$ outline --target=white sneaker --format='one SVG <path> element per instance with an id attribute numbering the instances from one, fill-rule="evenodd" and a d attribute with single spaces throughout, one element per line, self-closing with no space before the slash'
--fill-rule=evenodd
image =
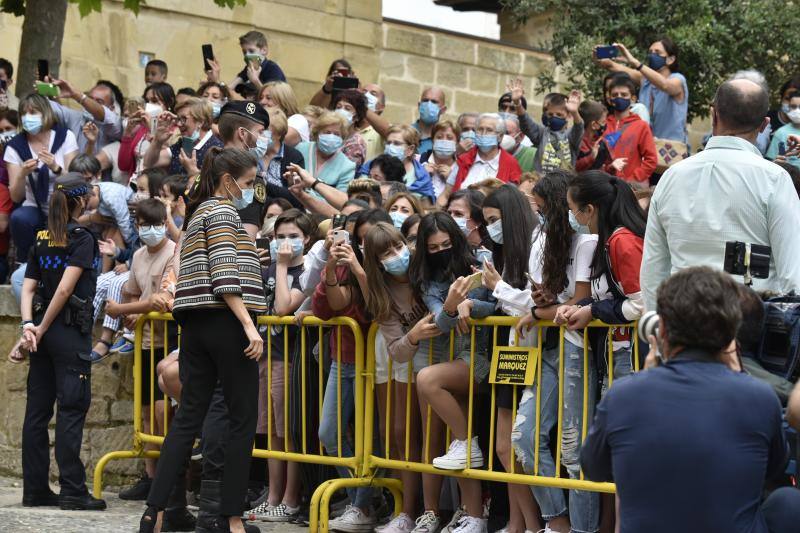
<path id="1" fill-rule="evenodd" d="M 447 470 L 462 470 L 467 468 L 467 441 L 462 441 L 454 439 L 451 443 L 446 454 L 440 457 L 434 458 L 432 463 L 435 468 Z M 471 457 L 470 468 L 481 468 L 483 465 L 483 457 L 480 449 L 478 445 L 478 437 L 474 436 L 471 443 Z"/>
<path id="2" fill-rule="evenodd" d="M 356 533 L 372 531 L 375 525 L 374 518 L 366 515 L 358 508 L 349 504 L 344 513 L 338 518 L 330 520 L 328 529 L 348 533 Z"/>
<path id="3" fill-rule="evenodd" d="M 441 533 L 451 533 L 458 525 L 462 518 L 466 516 L 466 512 L 463 507 L 459 507 L 454 513 L 451 519 L 446 526 L 442 529 Z"/>
<path id="4" fill-rule="evenodd" d="M 487 521 L 483 519 L 470 516 L 463 516 L 459 522 L 457 527 L 453 530 L 453 533 L 488 533 L 487 525 Z"/>
<path id="5" fill-rule="evenodd" d="M 414 528 L 411 533 L 436 533 L 440 523 L 439 516 L 432 511 L 429 510 L 424 512 L 421 516 L 416 519 Z"/>
<path id="6" fill-rule="evenodd" d="M 410 533 L 415 527 L 415 522 L 405 513 L 400 513 L 384 526 L 376 527 L 375 530 L 376 533 Z"/>

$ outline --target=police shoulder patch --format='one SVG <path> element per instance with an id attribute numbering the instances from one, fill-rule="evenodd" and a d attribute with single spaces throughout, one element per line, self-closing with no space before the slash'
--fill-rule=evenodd
<path id="1" fill-rule="evenodd" d="M 256 201 L 263 204 L 266 199 L 266 189 L 265 185 L 262 181 L 258 180 L 254 186 L 254 196 Z"/>

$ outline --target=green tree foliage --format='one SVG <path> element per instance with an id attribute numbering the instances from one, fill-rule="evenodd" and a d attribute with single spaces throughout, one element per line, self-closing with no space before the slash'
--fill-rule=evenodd
<path id="1" fill-rule="evenodd" d="M 522 23 L 533 16 L 551 13 L 552 38 L 543 44 L 552 54 L 568 83 L 599 98 L 602 77 L 608 72 L 592 63 L 593 45 L 620 42 L 626 45 L 637 59 L 644 60 L 650 44 L 662 36 L 668 36 L 679 46 L 679 69 L 687 79 L 690 93 L 689 118 L 708 115 L 710 102 L 719 83 L 739 69 L 758 69 L 766 76 L 773 94 L 786 79 L 800 72 L 800 49 L 792 39 L 800 25 L 800 5 L 793 0 L 675 0 L 668 2 L 657 0 L 607 0 L 595 2 L 587 0 L 501 0 L 502 7 L 518 22 Z M 552 73 L 545 73 L 539 79 L 543 92 L 556 85 Z"/>

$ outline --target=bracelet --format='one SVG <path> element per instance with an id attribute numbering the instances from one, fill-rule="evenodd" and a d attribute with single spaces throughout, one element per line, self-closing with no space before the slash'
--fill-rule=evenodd
<path id="1" fill-rule="evenodd" d="M 314 183 L 311 185 L 310 189 L 312 190 L 316 190 L 317 185 L 321 182 L 319 181 L 321 180 L 315 179 Z"/>
<path id="2" fill-rule="evenodd" d="M 640 71 L 642 69 L 643 65 L 643 64 L 641 61 L 637 67 L 635 67 L 635 70 Z"/>
<path id="3" fill-rule="evenodd" d="M 331 284 L 326 280 L 325 281 L 325 285 L 329 287 L 335 287 L 339 285 L 338 279 L 335 283 Z"/>
<path id="4" fill-rule="evenodd" d="M 329 95 L 332 94 L 332 90 L 327 90 L 324 83 L 322 87 L 322 92 Z"/>

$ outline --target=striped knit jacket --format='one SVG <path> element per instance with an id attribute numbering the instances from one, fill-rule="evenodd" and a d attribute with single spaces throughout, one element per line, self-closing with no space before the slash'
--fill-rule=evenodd
<path id="1" fill-rule="evenodd" d="M 195 309 L 227 308 L 222 294 L 229 293 L 241 295 L 245 305 L 251 313 L 263 313 L 267 311 L 262 281 L 260 264 L 253 241 L 244 229 L 237 212 L 230 201 L 219 198 L 211 198 L 199 205 L 189 222 L 180 254 L 180 268 L 173 311 L 179 320 L 182 313 Z"/>

